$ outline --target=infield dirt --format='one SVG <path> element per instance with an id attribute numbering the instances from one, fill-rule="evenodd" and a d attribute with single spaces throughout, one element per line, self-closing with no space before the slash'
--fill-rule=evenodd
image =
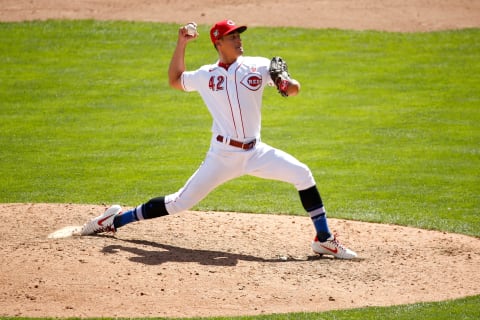
<path id="1" fill-rule="evenodd" d="M 80 225 L 106 208 L 98 205 L 48 204 L 2 204 L 0 210 L 0 316 L 58 317 L 86 317 L 219 316 L 264 314 L 303 311 L 320 311 L 368 306 L 383 306 L 426 301 L 438 301 L 480 294 L 480 239 L 461 235 L 396 226 L 330 219 L 331 228 L 338 233 L 341 241 L 359 253 L 361 259 L 350 261 L 316 257 L 310 250 L 313 228 L 308 217 L 301 217 L 237 213 L 191 212 L 130 225 L 122 229 L 114 236 L 74 237 L 63 239 L 47 239 L 51 232 L 69 225 Z M 187 1 L 11 0 L 0 0 L 0 21 L 13 21 L 56 18 L 69 19 L 135 20 L 183 23 L 193 21 L 207 25 L 226 17 L 251 26 L 296 26 L 314 28 L 370 29 L 407 32 L 480 27 L 480 1 L 373 1 L 277 1 L 224 1 L 211 0 Z"/>

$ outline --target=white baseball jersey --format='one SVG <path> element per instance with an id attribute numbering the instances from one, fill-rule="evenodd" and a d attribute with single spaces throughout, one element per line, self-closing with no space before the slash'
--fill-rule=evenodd
<path id="1" fill-rule="evenodd" d="M 262 96 L 265 86 L 272 83 L 269 73 L 270 60 L 262 57 L 246 57 L 240 56 L 235 63 L 229 66 L 227 70 L 218 64 L 206 65 L 195 71 L 184 72 L 182 76 L 182 84 L 185 91 L 198 91 L 202 97 L 213 118 L 212 133 L 239 140 L 251 140 L 260 137 Z"/>
<path id="2" fill-rule="evenodd" d="M 239 56 L 236 61 L 226 69 L 218 63 L 204 66 L 194 71 L 184 71 L 181 77 L 182 85 L 185 91 L 196 91 L 200 93 L 213 118 L 211 146 L 202 164 L 181 189 L 175 193 L 165 196 L 165 205 L 170 215 L 189 209 L 205 197 L 214 189 L 221 184 L 246 174 L 263 178 L 284 181 L 292 184 L 299 190 L 304 190 L 316 185 L 309 168 L 292 156 L 278 149 L 272 147 L 260 141 L 262 96 L 265 87 L 273 83 L 269 74 L 270 60 L 262 57 L 247 57 Z M 220 142 L 215 138 L 219 135 L 239 141 L 247 143 L 255 139 L 256 143 L 252 149 L 246 150 Z"/>

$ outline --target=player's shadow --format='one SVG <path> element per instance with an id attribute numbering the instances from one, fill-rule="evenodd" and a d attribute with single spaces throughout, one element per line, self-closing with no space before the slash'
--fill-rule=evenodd
<path id="1" fill-rule="evenodd" d="M 306 261 L 288 257 L 287 259 L 279 257 L 277 258 L 267 258 L 257 257 L 250 255 L 208 250 L 183 248 L 181 247 L 153 242 L 145 240 L 121 240 L 130 243 L 136 246 L 128 246 L 117 244 L 113 245 L 109 245 L 103 248 L 102 252 L 109 254 L 113 254 L 119 251 L 124 251 L 135 255 L 129 258 L 130 261 L 136 262 L 148 265 L 159 265 L 168 262 L 194 262 L 201 265 L 222 266 L 236 266 L 240 260 L 254 262 L 266 262 L 275 263 L 279 262 Z M 149 250 L 138 247 L 145 246 L 155 248 L 155 250 Z"/>

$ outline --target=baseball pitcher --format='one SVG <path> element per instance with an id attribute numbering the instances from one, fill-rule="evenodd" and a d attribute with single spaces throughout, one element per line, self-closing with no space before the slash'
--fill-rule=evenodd
<path id="1" fill-rule="evenodd" d="M 264 89 L 269 86 L 275 87 L 282 97 L 296 96 L 300 91 L 300 83 L 290 76 L 286 61 L 279 57 L 269 58 L 244 56 L 241 34 L 247 30 L 247 26 L 239 26 L 230 20 L 221 20 L 210 29 L 210 39 L 218 55 L 218 60 L 212 64 L 205 65 L 196 70 L 187 71 L 185 60 L 186 48 L 189 42 L 198 39 L 199 35 L 193 22 L 179 28 L 177 42 L 169 67 L 168 74 L 170 87 L 187 92 L 196 92 L 201 96 L 213 119 L 210 147 L 203 162 L 181 189 L 174 193 L 152 199 L 124 213 L 119 205 L 111 206 L 102 214 L 83 225 L 81 234 L 86 235 L 105 232 L 114 232 L 119 228 L 131 222 L 179 213 L 189 209 L 203 199 L 218 186 L 232 179 L 245 175 L 282 181 L 292 184 L 298 190 L 301 203 L 311 218 L 315 229 L 315 235 L 311 245 L 314 252 L 320 255 L 326 254 L 343 259 L 353 259 L 358 255 L 340 243 L 328 226 L 325 208 L 310 169 L 293 156 L 262 141 L 261 136 L 261 108 Z"/>

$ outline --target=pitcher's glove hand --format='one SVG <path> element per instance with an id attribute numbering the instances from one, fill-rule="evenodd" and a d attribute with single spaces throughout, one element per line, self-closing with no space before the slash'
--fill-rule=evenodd
<path id="1" fill-rule="evenodd" d="M 277 56 L 272 58 L 270 65 L 269 72 L 272 80 L 277 88 L 279 93 L 284 97 L 288 96 L 287 90 L 290 79 L 290 76 L 288 72 L 288 67 L 286 61 Z"/>

